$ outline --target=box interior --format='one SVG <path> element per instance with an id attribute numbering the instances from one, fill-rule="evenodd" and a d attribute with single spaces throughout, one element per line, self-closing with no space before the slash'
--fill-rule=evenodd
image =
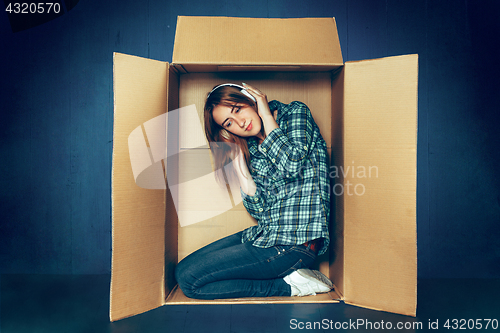
<path id="1" fill-rule="evenodd" d="M 215 85 L 228 82 L 238 83 L 245 82 L 256 87 L 267 94 L 268 100 L 277 100 L 284 103 L 289 103 L 296 100 L 301 101 L 308 105 L 327 145 L 328 152 L 330 157 L 332 148 L 331 142 L 332 98 L 331 88 L 332 84 L 332 72 L 264 72 L 245 72 L 199 73 L 180 74 L 179 79 L 179 108 L 195 104 L 199 117 L 198 121 L 203 122 L 203 108 L 206 95 Z M 179 261 L 192 252 L 216 240 L 244 229 L 257 223 L 247 212 L 241 201 L 240 193 L 234 190 L 235 202 L 241 202 L 228 211 L 198 223 L 185 226 L 179 226 L 178 233 L 178 257 Z M 185 119 L 181 117 L 179 125 L 180 129 L 180 148 L 179 169 L 183 171 L 183 177 L 190 179 L 194 178 L 201 168 L 207 169 L 201 174 L 207 174 L 213 170 L 208 147 L 200 147 L 200 141 L 196 137 L 192 119 Z M 179 214 L 198 212 L 211 209 L 211 205 L 203 205 L 203 196 L 197 186 L 183 188 L 183 192 L 179 194 Z M 329 276 L 329 251 L 318 258 L 314 267 Z M 338 300 L 339 296 L 334 291 L 329 298 L 320 297 L 324 300 Z M 288 302 L 289 298 L 274 298 L 274 301 Z M 235 300 L 217 300 L 216 303 L 232 302 Z M 170 297 L 167 302 L 173 302 L 179 297 Z M 182 293 L 178 288 L 173 292 Z"/>

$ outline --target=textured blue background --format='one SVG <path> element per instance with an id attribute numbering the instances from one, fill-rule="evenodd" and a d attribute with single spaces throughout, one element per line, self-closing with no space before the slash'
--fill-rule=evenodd
<path id="1" fill-rule="evenodd" d="M 500 1 L 432 0 L 377 0 L 225 1 L 209 2 L 202 0 L 171 1 L 81 0 L 71 10 L 56 19 L 29 29 L 13 33 L 6 12 L 0 13 L 0 220 L 0 273 L 100 274 L 109 273 L 111 258 L 111 165 L 113 116 L 112 53 L 119 52 L 171 62 L 177 15 L 239 16 L 250 17 L 336 17 L 344 60 L 357 60 L 412 53 L 420 54 L 418 168 L 418 236 L 419 278 L 451 277 L 474 278 L 500 277 L 500 202 L 498 169 L 499 161 L 499 83 L 498 46 L 500 42 Z"/>

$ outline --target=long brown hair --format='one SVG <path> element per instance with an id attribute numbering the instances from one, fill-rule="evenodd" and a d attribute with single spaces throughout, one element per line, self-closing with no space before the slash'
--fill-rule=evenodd
<path id="1" fill-rule="evenodd" d="M 224 173 L 224 167 L 233 160 L 231 157 L 237 155 L 236 146 L 238 146 L 243 154 L 247 166 L 250 167 L 250 156 L 246 139 L 233 134 L 228 131 L 215 122 L 213 115 L 213 109 L 218 105 L 225 105 L 231 107 L 237 104 L 247 105 L 255 109 L 257 108 L 256 103 L 247 96 L 240 92 L 240 89 L 232 86 L 222 86 L 210 92 L 207 98 L 204 109 L 204 117 L 205 133 L 211 149 L 214 160 L 216 177 L 220 184 L 235 179 L 235 175 L 231 169 L 229 173 Z"/>

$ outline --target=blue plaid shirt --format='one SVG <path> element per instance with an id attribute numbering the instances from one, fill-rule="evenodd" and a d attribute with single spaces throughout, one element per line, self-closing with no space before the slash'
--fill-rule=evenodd
<path id="1" fill-rule="evenodd" d="M 328 158 L 326 145 L 308 107 L 302 102 L 293 102 L 288 105 L 273 100 L 269 104 L 271 111 L 277 110 L 277 122 L 280 127 L 270 132 L 259 146 L 257 138 L 249 138 L 248 143 L 251 160 L 250 172 L 257 186 L 256 195 L 250 196 L 241 191 L 244 205 L 249 213 L 258 221 L 258 225 L 251 227 L 243 231 L 242 242 L 253 241 L 254 246 L 265 248 L 277 245 L 297 245 L 319 238 L 324 238 L 323 247 L 319 249 L 319 254 L 323 254 L 327 249 L 329 242 L 328 222 L 329 218 L 330 197 L 328 173 Z"/>

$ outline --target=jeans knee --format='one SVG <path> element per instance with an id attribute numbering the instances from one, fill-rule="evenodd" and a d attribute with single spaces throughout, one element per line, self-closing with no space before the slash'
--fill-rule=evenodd
<path id="1" fill-rule="evenodd" d="M 175 273 L 175 278 L 177 282 L 177 283 L 184 294 L 188 297 L 193 298 L 194 293 L 194 289 L 193 285 L 190 280 L 191 275 L 185 267 L 185 265 L 179 264 L 176 266 Z"/>
<path id="2" fill-rule="evenodd" d="M 179 264 L 177 264 L 175 268 L 174 274 L 175 278 L 178 284 L 181 279 L 181 268 Z"/>
<path id="3" fill-rule="evenodd" d="M 175 271 L 175 278 L 180 287 L 182 285 L 183 285 L 186 279 L 185 278 L 185 271 L 184 266 L 180 263 L 176 266 Z"/>

